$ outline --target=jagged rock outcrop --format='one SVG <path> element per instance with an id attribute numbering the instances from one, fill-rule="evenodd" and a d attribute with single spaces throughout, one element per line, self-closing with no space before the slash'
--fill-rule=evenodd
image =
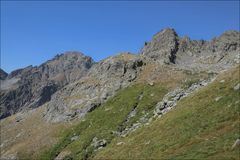
<path id="1" fill-rule="evenodd" d="M 46 119 L 54 122 L 65 121 L 77 116 L 80 117 L 84 115 L 88 112 L 90 112 L 94 109 L 99 105 L 104 102 L 110 97 L 114 95 L 116 91 L 129 85 L 133 81 L 134 81 L 141 70 L 141 67 L 145 65 L 145 62 L 135 55 L 128 53 L 123 53 L 116 56 L 112 56 L 106 59 L 101 61 L 93 66 L 89 71 L 87 75 L 79 81 L 75 83 L 68 85 L 56 93 L 53 97 L 50 103 L 48 103 L 47 110 L 45 115 Z"/>
<path id="2" fill-rule="evenodd" d="M 171 63 L 175 63 L 176 53 L 178 49 L 178 36 L 174 29 L 168 28 L 162 30 L 153 36 L 153 38 L 151 42 L 145 42 L 145 44 L 141 52 L 141 54 L 158 61 L 163 62 L 168 64 Z"/>
<path id="3" fill-rule="evenodd" d="M 240 49 L 240 32 L 231 30 L 225 32 L 220 36 L 212 39 L 208 44 L 207 48 L 209 51 L 209 49 L 213 51 L 211 52 L 228 52 L 235 51 Z"/>
<path id="4" fill-rule="evenodd" d="M 16 70 L 10 73 L 1 83 L 0 114 L 0 118 L 3 118 L 24 109 L 29 108 L 35 108 L 43 104 L 51 99 L 51 95 L 64 86 L 69 83 L 71 83 L 85 75 L 94 63 L 91 57 L 89 57 L 77 52 L 68 52 L 63 54 L 55 56 L 53 59 L 46 62 L 39 66 L 29 66 L 25 68 Z"/>
<path id="5" fill-rule="evenodd" d="M 190 86 L 187 88 L 177 88 L 174 90 L 170 92 L 164 96 L 162 101 L 158 102 L 155 108 L 154 114 L 155 118 L 157 116 L 161 117 L 162 115 L 167 113 L 168 112 L 176 106 L 178 101 L 186 97 L 203 87 L 214 81 L 216 77 L 214 76 L 212 76 L 207 79 L 199 81 L 199 82 L 194 83 Z"/>
<path id="6" fill-rule="evenodd" d="M 240 48 L 240 32 L 234 31 L 228 31 L 224 33 L 220 36 L 213 39 L 209 41 L 201 40 L 191 40 L 188 36 L 182 37 L 178 36 L 174 29 L 167 28 L 162 30 L 154 36 L 150 42 L 146 42 L 142 50 L 141 49 L 141 54 L 151 60 L 154 60 L 166 64 L 174 64 L 183 69 L 188 69 L 200 71 L 203 70 L 209 70 L 217 72 L 240 62 L 240 54 L 239 56 Z"/>
<path id="7" fill-rule="evenodd" d="M 6 79 L 6 78 L 8 75 L 5 71 L 0 68 L 0 80 L 2 80 Z"/>
<path id="8" fill-rule="evenodd" d="M 213 71 L 217 72 L 230 67 L 234 65 L 239 63 L 240 58 L 239 54 L 240 50 L 240 32 L 234 31 L 227 31 L 220 36 L 212 39 L 213 40 L 208 41 L 200 40 L 191 40 L 191 39 L 187 37 L 179 38 L 179 48 L 177 53 L 176 54 L 176 63 L 180 68 L 185 69 L 203 70 L 208 71 Z"/>

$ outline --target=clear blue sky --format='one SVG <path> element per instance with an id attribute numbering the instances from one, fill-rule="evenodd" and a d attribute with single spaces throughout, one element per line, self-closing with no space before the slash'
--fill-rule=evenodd
<path id="1" fill-rule="evenodd" d="M 149 41 L 153 34 L 164 28 L 169 27 L 175 28 L 180 36 L 187 35 L 194 39 L 210 39 L 215 36 L 219 35 L 223 32 L 230 29 L 239 30 L 239 1 L 201 1 L 197 2 L 191 1 L 174 2 L 154 1 L 151 2 L 147 1 L 106 1 L 99 2 L 69 1 L 27 1 L 23 2 L 5 1 L 1 1 L 1 68 L 8 72 L 29 65 L 38 65 L 51 58 L 58 53 L 66 51 L 80 51 L 92 57 L 97 61 L 122 51 L 129 51 L 135 53 L 139 51 L 145 41 Z"/>

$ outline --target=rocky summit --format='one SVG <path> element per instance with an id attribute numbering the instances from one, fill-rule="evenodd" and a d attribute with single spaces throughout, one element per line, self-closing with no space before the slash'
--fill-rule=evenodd
<path id="1" fill-rule="evenodd" d="M 16 70 L 12 72 L 8 75 L 1 70 L 1 85 L 0 114 L 0 118 L 3 118 L 20 111 L 24 109 L 35 108 L 40 106 L 51 99 L 51 95 L 64 86 L 77 80 L 84 76 L 94 63 L 91 57 L 86 56 L 81 53 L 77 52 L 68 52 L 60 55 L 56 55 L 53 59 L 48 61 L 44 63 L 39 66 L 29 66 L 25 68 Z"/>
<path id="2" fill-rule="evenodd" d="M 239 94 L 240 32 L 236 31 L 227 31 L 211 40 L 193 40 L 186 36 L 180 37 L 174 29 L 166 28 L 155 34 L 150 42 L 145 42 L 138 54 L 123 52 L 109 57 L 98 62 L 80 52 L 67 52 L 57 55 L 52 59 L 38 66 L 30 66 L 13 71 L 8 74 L 1 69 L 0 74 L 1 89 L 0 96 L 0 117 L 3 129 L 1 143 L 1 158 L 10 159 L 67 159 L 124 159 L 155 158 L 163 157 L 167 159 L 175 158 L 184 159 L 192 159 L 194 154 L 202 158 L 210 158 L 217 159 L 222 157 L 234 159 L 238 153 L 235 149 L 230 149 L 238 137 L 236 132 L 237 122 L 236 114 L 239 110 Z M 203 148 L 209 144 L 210 155 Z M 196 150 L 203 147 L 201 154 Z M 228 139 L 222 135 L 228 134 Z M 185 130 L 189 134 L 182 134 Z M 128 155 L 128 149 L 132 154 Z M 221 144 L 224 149 L 224 156 Z"/>
<path id="3" fill-rule="evenodd" d="M 236 63 L 239 63 L 239 56 L 240 46 L 239 39 L 240 33 L 236 31 L 227 31 L 220 36 L 216 37 L 209 41 L 201 40 L 191 40 L 188 36 L 182 37 L 178 36 L 174 29 L 167 28 L 154 35 L 151 42 L 146 42 L 141 52 L 141 54 L 153 59 L 161 62 L 166 64 L 173 63 L 184 69 L 190 68 L 198 70 L 221 70 L 226 67 L 231 66 Z"/>
<path id="4" fill-rule="evenodd" d="M 175 63 L 176 55 L 176 54 L 178 50 L 178 36 L 174 29 L 173 29 L 168 28 L 161 31 L 154 35 L 152 41 L 150 42 L 145 42 L 145 44 L 142 50 L 142 54 L 146 56 L 155 59 L 153 60 L 158 60 L 168 64 L 169 63 Z"/>

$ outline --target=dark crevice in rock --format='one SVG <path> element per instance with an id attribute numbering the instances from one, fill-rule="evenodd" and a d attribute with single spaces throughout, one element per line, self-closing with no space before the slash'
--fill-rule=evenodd
<path id="1" fill-rule="evenodd" d="M 55 84 L 50 84 L 48 85 L 43 87 L 43 88 L 40 95 L 41 98 L 40 99 L 38 102 L 38 106 L 39 106 L 51 100 L 51 95 L 57 91 L 58 90 L 58 86 Z"/>
<path id="2" fill-rule="evenodd" d="M 177 39 L 176 38 L 175 43 L 176 43 L 174 48 L 172 49 L 171 50 L 169 60 L 171 63 L 175 64 L 176 56 L 178 55 L 176 55 L 179 49 L 179 43 Z"/>
<path id="3" fill-rule="evenodd" d="M 97 103 L 91 103 L 89 108 L 88 111 L 89 112 L 91 112 L 95 110 L 95 109 L 101 105 L 100 103 L 96 104 Z"/>

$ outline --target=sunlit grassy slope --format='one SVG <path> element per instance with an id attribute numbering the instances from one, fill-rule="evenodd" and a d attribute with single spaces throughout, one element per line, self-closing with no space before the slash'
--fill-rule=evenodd
<path id="1" fill-rule="evenodd" d="M 127 126 L 129 126 L 137 121 L 144 115 L 148 112 L 150 113 L 153 111 L 154 107 L 159 100 L 167 93 L 167 89 L 163 86 L 159 84 L 153 86 L 142 84 L 136 84 L 121 91 L 114 97 L 106 103 L 87 115 L 84 120 L 81 121 L 77 127 L 70 131 L 67 131 L 65 135 L 61 141 L 51 150 L 43 154 L 41 158 L 48 159 L 52 159 L 56 157 L 59 153 L 61 154 L 66 153 L 66 157 L 70 158 L 81 159 L 89 158 L 93 156 L 93 152 L 94 148 L 91 144 L 94 137 L 106 140 L 108 144 L 112 142 L 110 141 L 116 136 L 113 132 L 119 131 L 123 129 Z M 137 112 L 135 117 L 126 122 L 127 115 L 136 107 Z M 71 141 L 71 138 L 75 136 L 79 136 L 79 139 L 75 141 Z"/>
<path id="2" fill-rule="evenodd" d="M 76 119 L 70 122 L 54 123 L 47 122 L 44 118 L 46 106 L 42 106 L 30 112 L 24 114 L 24 116 L 20 113 L 9 117 L 1 121 L 1 142 L 0 151 L 1 149 L 0 159 L 8 155 L 14 155 L 20 159 L 48 159 L 56 157 L 63 157 L 84 158 L 91 157 L 96 153 L 93 153 L 90 143 L 93 137 L 97 137 L 99 139 L 106 139 L 109 145 L 117 135 L 114 132 L 122 130 L 136 122 L 144 115 L 151 116 L 151 115 L 156 103 L 161 100 L 164 94 L 178 86 L 187 86 L 196 81 L 202 78 L 206 78 L 207 73 L 197 74 L 193 74 L 189 72 L 174 70 L 170 68 L 161 67 L 154 65 L 146 65 L 142 72 L 139 79 L 132 83 L 132 85 L 119 91 L 118 93 L 105 104 L 103 104 L 98 108 L 87 114 L 83 122 L 82 119 Z M 134 107 L 136 107 L 136 115 L 126 122 L 127 117 Z M 21 115 L 25 118 L 19 122 L 16 122 L 16 118 Z M 77 141 L 70 141 L 73 136 L 81 136 Z M 62 97 L 65 98 L 80 98 L 84 95 L 76 95 L 76 97 Z M 153 86 L 149 85 L 149 82 L 154 82 Z M 76 124 L 79 127 L 75 127 Z"/>
<path id="3" fill-rule="evenodd" d="M 178 103 L 177 108 L 165 115 L 161 118 L 154 121 L 149 126 L 145 126 L 132 133 L 127 137 L 122 138 L 120 137 L 114 139 L 110 145 L 103 149 L 99 150 L 93 159 L 215 159 L 219 160 L 224 159 L 240 159 L 240 149 L 231 149 L 231 148 L 236 139 L 240 137 L 240 120 L 239 122 L 240 103 L 239 90 L 235 90 L 232 88 L 239 83 L 239 67 L 228 71 L 227 71 L 220 75 L 215 82 L 203 88 L 196 93 L 184 99 Z"/>
<path id="4" fill-rule="evenodd" d="M 231 150 L 231 146 L 239 136 L 239 92 L 232 89 L 239 81 L 239 73 L 238 68 L 221 74 L 216 81 L 205 87 L 179 102 L 176 108 L 159 119 L 155 120 L 148 125 L 141 128 L 131 133 L 126 137 L 118 137 L 115 133 L 137 122 L 143 115 L 151 116 L 155 106 L 171 88 L 170 86 L 177 86 L 188 87 L 202 76 L 185 73 L 184 78 L 178 78 L 175 84 L 168 81 L 161 81 L 152 85 L 143 82 L 134 84 L 118 92 L 115 96 L 93 111 L 87 114 L 83 120 L 74 128 L 70 130 L 66 130 L 61 139 L 55 146 L 42 154 L 41 159 L 52 159 L 56 158 L 73 159 L 154 159 L 203 159 L 207 158 L 212 159 L 237 159 L 239 155 L 239 150 Z M 99 140 L 107 140 L 107 146 L 96 151 L 92 144 L 95 137 Z M 126 121 L 129 114 L 135 107 L 137 112 L 135 116 Z M 70 140 L 74 137 L 79 137 L 75 140 Z"/>

